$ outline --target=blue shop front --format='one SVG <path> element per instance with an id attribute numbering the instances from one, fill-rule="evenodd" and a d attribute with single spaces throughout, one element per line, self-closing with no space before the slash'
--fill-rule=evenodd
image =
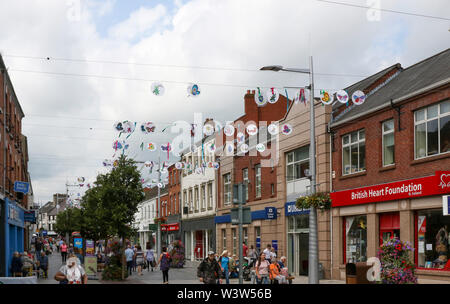
<path id="1" fill-rule="evenodd" d="M 25 225 L 24 220 L 24 209 L 14 201 L 6 198 L 1 201 L 0 215 L 1 213 L 0 222 L 0 276 L 7 277 L 5 276 L 10 276 L 10 267 L 13 254 L 15 251 L 22 252 L 24 251 L 24 229 Z"/>

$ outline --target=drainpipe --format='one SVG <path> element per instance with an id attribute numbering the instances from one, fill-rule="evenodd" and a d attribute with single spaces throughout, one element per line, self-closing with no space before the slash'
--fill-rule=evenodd
<path id="1" fill-rule="evenodd" d="M 332 279 L 333 265 L 333 223 L 332 208 L 330 208 L 330 238 L 331 242 L 330 247 L 330 273 Z M 328 132 L 330 135 L 329 140 L 329 145 L 330 151 L 329 149 L 330 161 L 330 186 L 329 190 L 331 194 L 333 189 L 332 184 L 333 179 L 332 170 L 333 169 L 332 164 L 332 136 L 333 136 L 330 129 L 331 121 L 328 124 Z"/>

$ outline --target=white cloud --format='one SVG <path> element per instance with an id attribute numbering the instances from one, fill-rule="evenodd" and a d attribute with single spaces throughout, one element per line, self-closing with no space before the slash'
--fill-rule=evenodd
<path id="1" fill-rule="evenodd" d="M 314 70 L 319 73 L 370 75 L 389 65 L 399 62 L 405 67 L 449 47 L 447 39 L 435 39 L 436 35 L 448 38 L 448 22 L 437 20 L 382 12 L 380 22 L 368 22 L 365 10 L 311 1 L 286 0 L 282 1 L 223 1 L 195 0 L 183 3 L 176 1 L 177 8 L 169 13 L 163 5 L 148 8 L 142 7 L 130 14 L 129 18 L 111 27 L 106 37 L 99 35 L 94 20 L 99 16 L 99 11 L 84 2 L 80 21 L 68 20 L 66 1 L 54 0 L 31 1 L 20 0 L 0 3 L 0 46 L 5 54 L 85 59 L 192 66 L 227 67 L 238 67 L 256 70 L 251 72 L 196 69 L 166 68 L 156 66 L 105 64 L 89 62 L 39 61 L 21 58 L 5 57 L 18 96 L 26 116 L 23 122 L 23 133 L 28 136 L 30 153 L 30 168 L 36 199 L 48 201 L 53 193 L 64 191 L 64 180 L 84 176 L 93 180 L 101 165 L 102 159 L 111 157 L 114 152 L 111 148 L 115 134 L 111 128 L 115 120 L 155 121 L 164 126 L 176 120 L 192 121 L 194 112 L 202 112 L 204 116 L 222 120 L 232 120 L 243 114 L 243 96 L 247 90 L 259 86 L 308 85 L 308 75 L 256 71 L 263 65 L 278 64 L 290 67 L 307 67 L 310 53 L 314 55 Z M 125 78 L 178 81 L 183 83 L 164 83 L 167 93 L 161 97 L 153 96 L 150 91 L 151 82 L 62 76 L 17 72 L 16 69 L 113 76 Z M 381 7 L 439 16 L 449 7 L 446 0 L 430 2 L 403 0 L 394 3 L 383 1 Z M 334 77 L 315 75 L 315 88 L 341 88 L 359 80 L 354 77 Z M 139 143 L 144 137 L 135 138 L 131 154 L 142 160 L 155 159 L 157 154 L 140 152 Z M 186 85 L 191 82 L 200 83 L 201 96 L 197 98 L 186 98 Z M 57 119 L 53 117 L 40 117 L 35 114 L 55 116 L 97 118 L 98 120 Z M 106 15 L 114 8 L 114 1 L 108 1 L 100 12 Z M 215 83 L 237 85 L 233 86 L 206 85 Z M 62 136 L 86 139 L 61 139 Z M 35 125 L 53 125 L 53 128 Z"/>

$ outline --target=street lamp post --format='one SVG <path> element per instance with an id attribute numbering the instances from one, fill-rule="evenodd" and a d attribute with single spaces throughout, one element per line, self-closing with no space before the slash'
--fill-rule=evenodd
<path id="1" fill-rule="evenodd" d="M 313 67 L 313 59 L 310 55 L 310 69 L 284 68 L 281 66 L 265 66 L 259 70 L 281 71 L 292 72 L 296 73 L 309 74 L 310 78 L 310 87 L 309 85 L 310 93 L 310 162 L 309 160 L 311 177 L 311 194 L 316 194 L 316 175 L 315 142 L 315 124 L 314 101 L 314 90 Z M 319 284 L 318 261 L 318 244 L 317 221 L 317 210 L 311 205 L 309 216 L 309 253 L 308 278 L 309 284 Z"/>

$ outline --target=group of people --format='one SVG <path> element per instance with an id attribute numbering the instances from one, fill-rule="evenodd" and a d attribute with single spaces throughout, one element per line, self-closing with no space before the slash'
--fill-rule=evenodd
<path id="1" fill-rule="evenodd" d="M 44 251 L 43 251 L 37 256 L 34 255 L 25 251 L 21 254 L 16 251 L 13 255 L 11 263 L 11 273 L 13 277 L 18 277 L 33 276 L 35 271 L 38 278 L 40 274 L 40 270 L 42 270 L 43 276 L 46 279 L 48 275 L 48 267 L 49 263 L 48 261 L 48 257 Z"/>
<path id="2" fill-rule="evenodd" d="M 287 259 L 283 256 L 278 262 L 274 248 L 269 243 L 264 251 L 258 254 L 257 250 L 252 247 L 248 248 L 244 241 L 243 246 L 243 251 L 244 255 L 249 261 L 249 266 L 252 267 L 253 277 L 253 283 L 260 284 L 266 284 L 273 283 L 286 284 L 294 278 L 288 274 Z M 230 283 L 229 279 L 234 270 L 235 272 L 238 265 L 235 254 L 230 258 L 227 250 L 224 250 L 220 256 L 219 256 L 212 251 L 208 252 L 208 256 L 202 261 L 197 270 L 197 276 L 199 277 L 200 281 L 206 284 L 222 284 L 222 274 L 225 279 L 226 284 Z"/>

